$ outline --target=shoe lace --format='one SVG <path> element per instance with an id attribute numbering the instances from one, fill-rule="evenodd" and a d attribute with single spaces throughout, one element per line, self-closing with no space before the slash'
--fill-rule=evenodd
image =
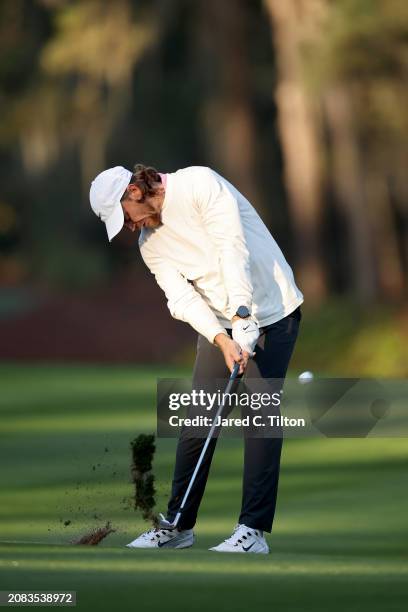
<path id="1" fill-rule="evenodd" d="M 247 527 L 241 524 L 237 524 L 234 528 L 232 535 L 224 541 L 227 544 L 237 546 L 244 543 L 248 538 L 255 535 L 259 536 L 259 532 L 256 530 Z"/>
<path id="2" fill-rule="evenodd" d="M 149 540 L 159 539 L 163 536 L 168 534 L 171 530 L 165 529 L 161 529 L 153 528 L 142 534 L 142 538 Z"/>

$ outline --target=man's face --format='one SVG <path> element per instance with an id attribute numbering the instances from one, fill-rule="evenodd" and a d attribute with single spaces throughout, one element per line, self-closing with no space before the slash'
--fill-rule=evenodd
<path id="1" fill-rule="evenodd" d="M 141 202 L 142 194 L 139 188 L 135 185 L 130 185 L 124 197 L 121 202 L 124 214 L 124 225 L 131 231 L 139 230 L 144 227 L 149 228 L 155 228 L 161 225 L 161 221 L 160 216 L 147 201 Z"/>

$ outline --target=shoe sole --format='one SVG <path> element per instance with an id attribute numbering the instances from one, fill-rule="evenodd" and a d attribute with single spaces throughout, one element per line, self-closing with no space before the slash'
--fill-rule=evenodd
<path id="1" fill-rule="evenodd" d="M 210 548 L 209 551 L 218 552 L 216 553 L 235 554 L 264 554 L 266 555 L 270 553 L 269 549 L 265 550 L 255 551 L 249 550 L 251 551 L 236 550 L 238 551 L 230 550 L 217 550 L 214 548 Z"/>
<path id="2" fill-rule="evenodd" d="M 192 547 L 194 543 L 194 538 L 193 540 L 186 543 L 184 542 L 180 542 L 176 545 L 171 545 L 169 541 L 168 545 L 167 543 L 162 546 L 131 546 L 128 544 L 124 546 L 131 549 L 142 549 L 146 550 L 165 549 L 179 549 L 188 548 Z"/>

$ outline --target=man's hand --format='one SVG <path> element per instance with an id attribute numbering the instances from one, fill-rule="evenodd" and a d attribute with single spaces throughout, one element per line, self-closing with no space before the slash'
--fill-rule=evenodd
<path id="1" fill-rule="evenodd" d="M 254 349 L 260 334 L 258 325 L 255 320 L 254 320 L 249 317 L 245 318 L 233 317 L 232 322 L 232 337 L 240 347 L 252 357 L 254 354 Z"/>
<path id="2" fill-rule="evenodd" d="M 214 337 L 214 343 L 219 347 L 223 354 L 225 362 L 231 373 L 236 362 L 240 364 L 239 374 L 243 374 L 248 362 L 249 356 L 248 352 L 244 351 L 241 351 L 239 344 L 232 339 L 226 334 L 221 333 Z"/>

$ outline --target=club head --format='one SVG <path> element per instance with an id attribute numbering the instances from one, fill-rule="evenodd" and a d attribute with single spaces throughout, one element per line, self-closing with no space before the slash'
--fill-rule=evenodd
<path id="1" fill-rule="evenodd" d="M 164 529 L 173 530 L 177 528 L 178 519 L 177 515 L 175 520 L 171 522 L 172 521 L 167 520 L 165 516 L 164 515 L 160 513 L 160 515 L 159 528 Z"/>

